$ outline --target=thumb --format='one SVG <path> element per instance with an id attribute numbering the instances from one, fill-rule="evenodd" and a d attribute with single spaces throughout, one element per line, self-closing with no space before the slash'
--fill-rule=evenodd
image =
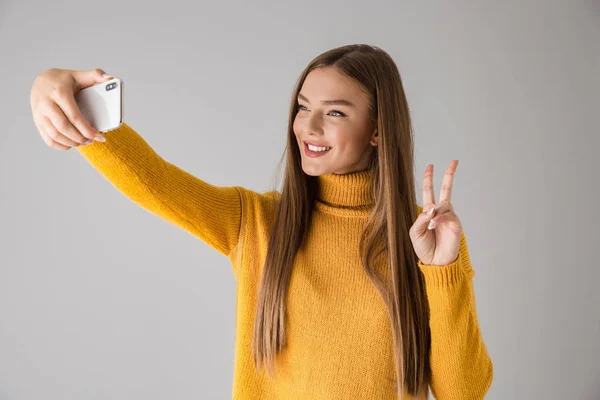
<path id="1" fill-rule="evenodd" d="M 80 90 L 89 87 L 97 83 L 103 82 L 113 78 L 113 76 L 106 74 L 104 70 L 98 68 L 96 69 L 81 71 L 73 71 L 72 74 L 73 77 L 79 91 Z"/>

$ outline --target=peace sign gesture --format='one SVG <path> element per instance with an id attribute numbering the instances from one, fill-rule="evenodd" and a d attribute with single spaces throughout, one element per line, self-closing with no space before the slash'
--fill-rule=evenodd
<path id="1" fill-rule="evenodd" d="M 454 174 L 458 165 L 458 160 L 453 160 L 444 175 L 439 202 L 436 206 L 433 188 L 433 164 L 428 165 L 425 172 L 423 190 L 423 211 L 410 229 L 410 236 L 415 252 L 422 264 L 443 266 L 450 264 L 457 260 L 458 256 L 461 236 L 463 232 L 462 225 L 451 203 L 451 198 Z"/>

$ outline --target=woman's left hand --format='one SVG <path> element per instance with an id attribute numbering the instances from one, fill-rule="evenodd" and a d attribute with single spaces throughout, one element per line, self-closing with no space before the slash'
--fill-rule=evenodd
<path id="1" fill-rule="evenodd" d="M 439 202 L 436 207 L 433 185 L 433 165 L 428 165 L 425 172 L 423 188 L 423 211 L 410 229 L 410 237 L 416 254 L 422 264 L 443 266 L 450 264 L 457 260 L 458 256 L 461 236 L 463 232 L 463 227 L 451 203 L 451 197 L 454 174 L 458 165 L 458 160 L 453 160 L 444 175 Z M 435 207 L 432 214 L 428 215 L 427 211 Z M 429 221 L 433 221 L 431 227 Z"/>

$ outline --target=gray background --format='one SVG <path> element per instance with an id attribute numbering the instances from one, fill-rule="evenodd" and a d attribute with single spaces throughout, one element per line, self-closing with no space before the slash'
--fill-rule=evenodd
<path id="1" fill-rule="evenodd" d="M 47 147 L 34 126 L 28 101 L 34 76 L 51 67 L 81 69 L 101 68 L 125 81 L 125 118 L 164 158 L 212 184 L 270 190 L 284 147 L 288 108 L 294 82 L 307 63 L 320 52 L 348 43 L 370 43 L 386 49 L 399 65 L 412 113 L 416 138 L 417 191 L 421 202 L 422 175 L 428 163 L 435 163 L 436 200 L 444 171 L 452 159 L 460 159 L 452 198 L 469 242 L 481 330 L 496 371 L 488 399 L 600 399 L 600 310 L 598 238 L 598 113 L 600 109 L 600 4 L 596 1 L 419 2 L 343 1 L 246 2 L 71 2 L 0 2 L 1 113 L 0 170 L 0 399 L 230 399 L 234 356 L 235 283 L 228 259 L 191 235 L 140 208 L 117 191 L 74 150 L 62 152 Z"/>

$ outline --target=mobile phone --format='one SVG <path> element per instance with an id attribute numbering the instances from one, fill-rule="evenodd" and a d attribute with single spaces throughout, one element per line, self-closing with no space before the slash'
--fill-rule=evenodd
<path id="1" fill-rule="evenodd" d="M 123 122 L 123 80 L 119 78 L 114 78 L 104 82 L 94 84 L 75 93 L 75 100 L 82 114 L 88 123 L 99 132 L 104 133 L 120 127 Z"/>

